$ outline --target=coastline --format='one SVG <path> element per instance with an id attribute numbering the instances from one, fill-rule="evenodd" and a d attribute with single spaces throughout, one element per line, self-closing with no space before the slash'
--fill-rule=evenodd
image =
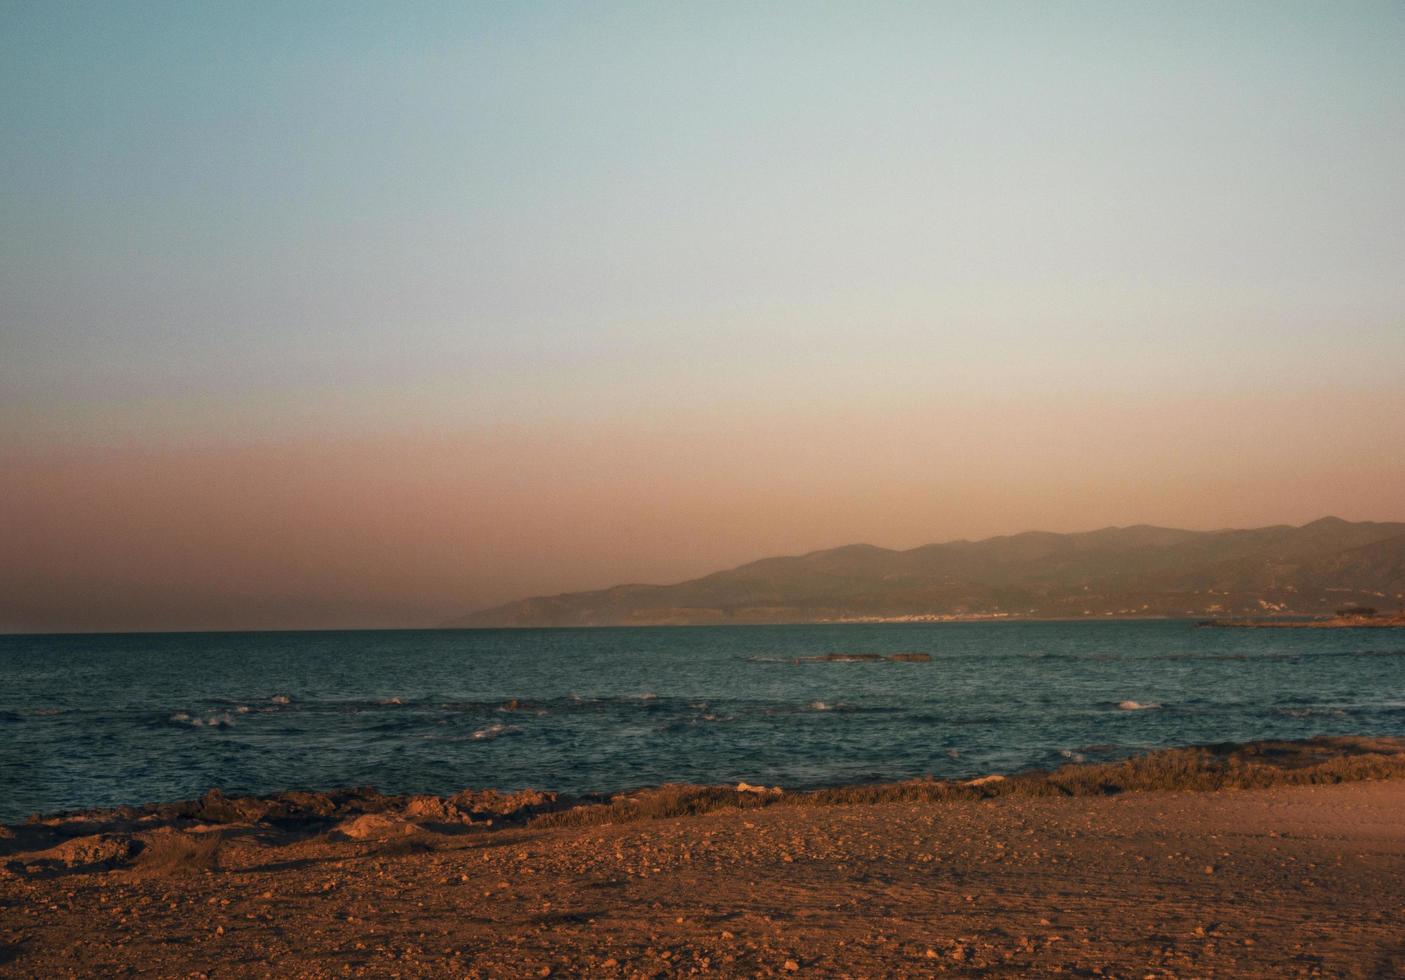
<path id="1" fill-rule="evenodd" d="M 24 975 L 115 972 L 137 964 L 158 975 L 247 975 L 288 974 L 619 975 L 848 973 L 1031 972 L 1102 969 L 1146 975 L 1375 974 L 1405 963 L 1395 927 L 1405 902 L 1405 739 L 1326 738 L 1170 749 L 1127 760 L 955 782 L 924 780 L 790 792 L 761 787 L 676 786 L 574 800 L 544 792 L 468 791 L 448 797 L 385 797 L 368 790 L 237 798 L 211 793 L 199 801 L 61 815 L 10 827 L 0 837 L 0 967 Z"/>
<path id="2" fill-rule="evenodd" d="M 551 631 L 576 631 L 743 628 L 823 626 L 1021 624 L 1050 625 L 1104 623 L 1183 623 L 1189 626 L 1216 625 L 1287 627 L 1291 628 L 1326 624 L 1335 628 L 1405 627 L 1405 620 L 1398 617 L 1379 617 L 1374 621 L 1335 622 L 1332 617 L 1316 617 L 1310 612 L 1297 613 L 1300 619 L 1257 618 L 1234 620 L 1204 619 L 1204 612 L 1187 611 L 1149 614 L 1032 615 L 1028 614 L 920 614 L 866 617 L 739 620 L 720 622 L 640 622 L 471 626 L 439 621 L 430 624 L 395 626 L 300 627 L 257 629 L 159 629 L 51 631 L 0 631 L 0 638 L 15 640 L 38 639 L 61 639 L 70 637 L 217 636 L 263 635 L 284 636 L 327 634 L 472 633 Z"/>
<path id="3" fill-rule="evenodd" d="M 1201 621 L 1195 625 L 1204 628 L 1275 629 L 1382 629 L 1405 628 L 1405 616 L 1384 616 L 1362 617 L 1354 616 L 1307 619 L 1222 619 Z"/>
<path id="4" fill-rule="evenodd" d="M 1149 750 L 1110 762 L 1075 761 L 1050 770 L 1038 768 L 957 779 L 922 778 L 800 787 L 674 783 L 640 786 L 612 793 L 567 794 L 548 789 L 467 788 L 449 795 L 383 793 L 370 785 L 321 790 L 292 789 L 270 794 L 226 796 L 217 786 L 198 799 L 59 811 L 0 826 L 0 857 L 15 848 L 5 844 L 18 838 L 51 836 L 62 840 L 87 827 L 133 831 L 157 827 L 270 825 L 291 833 L 336 832 L 339 822 L 372 815 L 413 823 L 487 831 L 514 824 L 579 822 L 697 814 L 722 807 L 805 806 L 857 802 L 980 800 L 1010 795 L 1075 797 L 1151 790 L 1192 791 L 1257 788 L 1405 777 L 1405 736 L 1321 736 L 1309 739 L 1211 743 Z"/>

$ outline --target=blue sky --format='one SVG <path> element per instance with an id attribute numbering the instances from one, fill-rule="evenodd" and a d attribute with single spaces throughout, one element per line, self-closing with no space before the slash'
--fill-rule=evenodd
<path id="1" fill-rule="evenodd" d="M 348 387 L 408 425 L 427 411 L 461 422 L 497 402 L 527 414 L 653 401 L 661 391 L 768 403 L 857 370 L 884 372 L 891 391 L 918 388 L 929 375 L 981 384 L 1238 385 L 1250 380 L 1224 363 L 1253 359 L 1261 382 L 1304 382 L 1335 349 L 1381 351 L 1355 370 L 1385 382 L 1405 356 L 1405 192 L 1405 9 L 1396 4 L 1270 4 L 520 5 L 6 3 L 0 67 L 3 187 L 4 404 L 14 439 L 156 437 L 172 409 L 201 435 L 243 435 L 320 420 L 316 402 Z M 280 421 L 261 418 L 256 404 L 270 398 L 286 409 Z"/>

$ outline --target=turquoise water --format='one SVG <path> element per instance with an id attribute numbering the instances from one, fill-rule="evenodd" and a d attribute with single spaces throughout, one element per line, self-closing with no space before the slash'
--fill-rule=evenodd
<path id="1" fill-rule="evenodd" d="M 798 786 L 931 775 L 953 777 L 1123 756 L 1145 748 L 1203 742 L 1353 733 L 1405 735 L 1405 632 L 1389 630 L 1205 630 L 1184 622 L 1094 622 L 721 627 L 639 629 L 0 636 L 0 821 L 62 809 L 189 798 L 217 785 L 229 793 L 371 784 L 385 791 L 442 793 L 470 786 L 614 790 L 667 781 L 745 781 Z M 831 653 L 929 652 L 932 663 L 794 663 L 792 658 Z"/>

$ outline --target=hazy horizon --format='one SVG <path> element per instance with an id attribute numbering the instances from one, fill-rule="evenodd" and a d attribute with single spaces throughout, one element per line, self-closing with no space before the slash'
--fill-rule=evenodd
<path id="1" fill-rule="evenodd" d="M 778 5 L 306 5 L 0 4 L 0 462 L 0 631 L 425 626 L 521 596 L 684 579 L 765 557 L 864 542 L 901 549 L 956 538 L 1144 524 L 1203 529 L 1405 517 L 1405 5 L 1390 3 Z"/>
<path id="2" fill-rule="evenodd" d="M 431 618 L 420 621 L 356 622 L 356 616 L 366 616 L 365 608 L 353 608 L 332 613 L 343 618 L 312 624 L 249 624 L 250 610 L 237 600 L 231 603 L 234 618 L 224 622 L 189 623 L 184 625 L 143 624 L 131 625 L 101 621 L 101 617 L 112 615 L 109 606 L 89 612 L 99 618 L 99 625 L 87 627 L 81 625 L 56 628 L 0 627 L 0 633 L 122 633 L 331 630 L 344 629 L 435 629 L 462 618 L 467 614 L 492 608 L 508 601 L 546 595 L 586 592 L 622 585 L 673 585 L 769 558 L 790 557 L 794 555 L 777 553 L 755 555 L 724 566 L 709 567 L 680 578 L 651 581 L 623 579 L 567 588 L 512 594 L 476 607 L 454 609 L 452 613 L 424 613 Z M 1016 531 L 971 537 L 942 538 L 891 548 L 868 541 L 850 541 L 797 552 L 801 555 L 855 546 L 867 546 L 897 551 L 910 550 L 927 545 L 969 541 L 977 542 L 1032 533 L 1078 534 L 1140 526 L 1170 527 L 1143 523 L 1134 525 L 1109 525 L 1053 532 L 1040 528 L 1025 528 Z M 1221 527 L 1183 527 L 1174 529 L 1209 532 L 1254 529 L 1275 526 L 1299 526 L 1316 522 L 1309 521 L 1296 525 L 1291 523 L 1248 525 L 1241 528 Z M 1324 515 L 1316 520 L 1346 520 L 1334 514 Z M 1373 523 L 1405 523 L 1401 520 L 1382 518 Z M 274 609 L 275 615 L 287 615 L 286 609 Z M 256 605 L 253 615 L 267 613 Z"/>

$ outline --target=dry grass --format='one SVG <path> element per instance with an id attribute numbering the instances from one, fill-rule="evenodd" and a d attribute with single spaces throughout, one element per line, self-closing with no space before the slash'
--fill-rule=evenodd
<path id="1" fill-rule="evenodd" d="M 1196 791 L 1263 788 L 1284 785 L 1325 784 L 1364 780 L 1405 777 L 1405 739 L 1320 738 L 1298 742 L 1265 742 L 1202 746 L 1151 752 L 1114 763 L 1069 765 L 1050 772 L 1028 772 L 978 785 L 929 779 L 893 783 L 845 786 L 776 795 L 739 791 L 731 787 L 670 784 L 534 817 L 530 824 L 541 827 L 574 827 L 696 815 L 724 808 L 751 809 L 772 806 L 821 806 L 980 800 L 1012 795 L 1039 796 L 1089 796 L 1141 791 Z"/>
<path id="2" fill-rule="evenodd" d="M 223 839 L 220 833 L 191 834 L 178 831 L 155 833 L 144 841 L 144 846 L 131 863 L 132 870 L 142 874 L 164 876 L 218 870 Z"/>

